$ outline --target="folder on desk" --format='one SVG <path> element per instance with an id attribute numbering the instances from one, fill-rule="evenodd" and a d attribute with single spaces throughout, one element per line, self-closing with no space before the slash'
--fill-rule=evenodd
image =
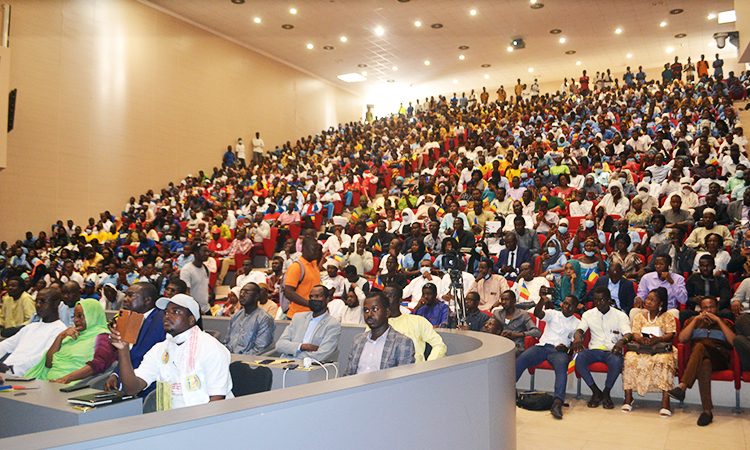
<path id="1" fill-rule="evenodd" d="M 136 343 L 140 330 L 144 320 L 144 315 L 133 311 L 121 310 L 116 322 L 116 330 L 120 333 L 122 342 L 132 344 Z"/>
<path id="2" fill-rule="evenodd" d="M 128 395 L 121 391 L 111 392 L 103 392 L 103 391 L 67 399 L 68 403 L 81 406 L 92 407 L 116 403 L 134 398 L 136 396 Z"/>

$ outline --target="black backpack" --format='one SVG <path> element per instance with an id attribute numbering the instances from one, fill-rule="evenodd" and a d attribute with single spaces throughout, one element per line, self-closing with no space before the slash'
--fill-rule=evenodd
<path id="1" fill-rule="evenodd" d="M 545 411 L 550 409 L 554 401 L 554 397 L 545 392 L 539 392 L 529 391 L 527 392 L 521 392 L 517 395 L 517 399 L 516 403 L 518 407 L 533 411 Z"/>

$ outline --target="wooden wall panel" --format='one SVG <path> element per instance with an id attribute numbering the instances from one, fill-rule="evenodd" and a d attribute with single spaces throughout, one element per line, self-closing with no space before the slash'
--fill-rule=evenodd
<path id="1" fill-rule="evenodd" d="M 240 136 L 248 143 L 258 130 L 269 148 L 315 133 L 330 126 L 360 118 L 363 99 L 133 0 L 8 0 L 12 7 L 11 46 L 11 88 L 18 88 L 15 130 L 8 137 L 8 167 L 0 172 L 0 240 L 14 241 L 28 231 L 48 230 L 53 221 L 72 219 L 79 225 L 105 209 L 118 214 L 129 197 L 179 181 L 185 175 L 218 166 L 224 150 Z"/>

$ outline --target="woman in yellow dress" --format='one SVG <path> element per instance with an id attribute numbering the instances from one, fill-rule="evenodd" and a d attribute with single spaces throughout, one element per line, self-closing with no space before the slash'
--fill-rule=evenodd
<path id="1" fill-rule="evenodd" d="M 677 369 L 677 349 L 673 347 L 671 352 L 651 355 L 645 354 L 639 354 L 634 351 L 628 351 L 624 357 L 623 380 L 623 387 L 625 391 L 625 400 L 621 411 L 626 413 L 632 410 L 634 388 L 642 397 L 648 392 L 662 392 L 662 405 L 659 413 L 661 417 L 666 418 L 671 416 L 670 398 L 667 392 L 674 387 L 674 379 Z M 676 332 L 676 324 L 675 317 L 667 312 L 668 294 L 665 288 L 661 287 L 650 292 L 645 301 L 645 306 L 646 311 L 636 316 L 633 322 L 632 330 L 634 339 L 638 344 L 650 346 L 660 342 L 671 342 Z"/>

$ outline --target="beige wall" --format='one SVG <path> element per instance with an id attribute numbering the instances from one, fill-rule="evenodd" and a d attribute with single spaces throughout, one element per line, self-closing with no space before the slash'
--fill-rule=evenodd
<path id="1" fill-rule="evenodd" d="M 26 231 L 48 230 L 57 219 L 73 219 L 78 224 L 106 209 L 118 214 L 132 194 L 136 196 L 151 188 L 157 190 L 203 168 L 208 173 L 219 164 L 223 151 L 241 135 L 248 144 L 257 130 L 269 148 L 314 133 L 337 123 L 360 119 L 363 100 L 347 92 L 132 0 L 6 0 L 12 5 L 11 48 L 11 88 L 18 88 L 15 128 L 9 135 L 7 169 L 0 171 L 0 240 L 16 240 Z"/>

